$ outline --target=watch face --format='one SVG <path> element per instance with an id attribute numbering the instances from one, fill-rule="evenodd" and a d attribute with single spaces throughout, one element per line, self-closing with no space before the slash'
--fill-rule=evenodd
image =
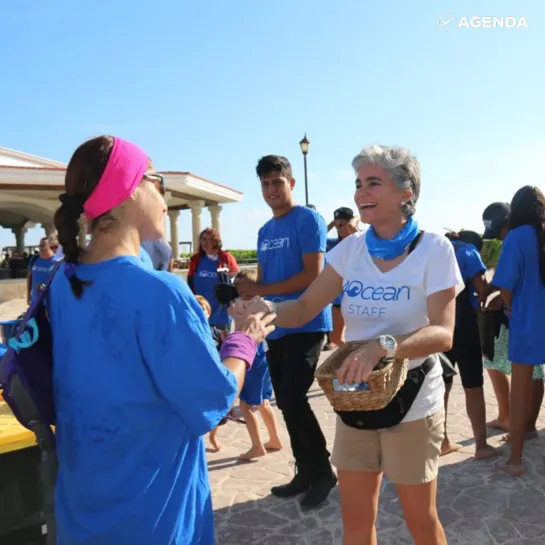
<path id="1" fill-rule="evenodd" d="M 395 338 L 394 338 L 390 336 L 386 336 L 383 338 L 383 342 L 386 348 L 389 349 L 395 349 L 396 347 L 396 343 Z"/>

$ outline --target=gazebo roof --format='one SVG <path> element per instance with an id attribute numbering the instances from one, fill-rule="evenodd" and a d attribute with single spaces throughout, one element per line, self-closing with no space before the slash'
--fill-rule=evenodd
<path id="1" fill-rule="evenodd" d="M 66 164 L 6 148 L 0 147 L 0 208 L 7 208 L 6 204 L 10 204 L 9 209 L 25 215 L 24 205 L 26 201 L 41 201 L 46 209 L 50 211 L 58 206 L 58 196 L 64 189 L 64 176 Z M 166 188 L 170 195 L 167 206 L 171 210 L 187 209 L 192 201 L 204 201 L 205 206 L 224 203 L 240 202 L 244 193 L 226 186 L 212 181 L 189 172 L 181 171 L 161 171 L 165 178 Z"/>

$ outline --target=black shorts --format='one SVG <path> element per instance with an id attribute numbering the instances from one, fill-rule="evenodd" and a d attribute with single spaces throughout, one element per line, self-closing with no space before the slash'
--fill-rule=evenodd
<path id="1" fill-rule="evenodd" d="M 453 346 L 451 350 L 444 354 L 455 367 L 457 363 L 462 385 L 465 389 L 478 388 L 484 386 L 484 376 L 482 350 L 476 311 L 471 314 L 465 313 L 463 319 L 457 320 L 454 332 L 453 342 Z M 453 377 L 444 380 L 447 384 L 452 383 Z"/>

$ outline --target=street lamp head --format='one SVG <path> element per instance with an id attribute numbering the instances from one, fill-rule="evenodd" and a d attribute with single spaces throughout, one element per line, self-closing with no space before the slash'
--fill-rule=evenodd
<path id="1" fill-rule="evenodd" d="M 304 155 L 306 155 L 308 153 L 310 142 L 305 134 L 304 138 L 300 141 L 300 147 L 303 154 Z"/>

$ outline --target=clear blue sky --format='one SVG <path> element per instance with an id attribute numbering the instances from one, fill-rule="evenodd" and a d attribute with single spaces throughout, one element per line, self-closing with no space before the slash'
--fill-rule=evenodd
<path id="1" fill-rule="evenodd" d="M 254 248 L 257 229 L 269 217 L 253 170 L 259 156 L 270 153 L 284 154 L 292 160 L 297 181 L 296 198 L 304 202 L 302 158 L 298 143 L 306 131 L 311 142 L 309 157 L 310 199 L 328 219 L 336 206 L 352 204 L 353 178 L 351 159 L 365 145 L 373 142 L 408 146 L 422 163 L 422 192 L 416 215 L 424 229 L 438 229 L 444 226 L 481 229 L 481 210 L 492 200 L 509 200 L 518 187 L 527 183 L 543 185 L 545 150 L 545 4 L 543 0 L 512 1 L 420 0 L 416 1 L 312 0 L 79 0 L 20 0 L 0 3 L 0 145 L 66 162 L 81 140 L 105 132 L 134 140 L 147 150 L 159 169 L 187 170 L 244 191 L 243 203 L 225 206 L 222 231 L 228 248 Z M 457 28 L 445 32 L 438 28 L 438 16 L 445 13 L 460 16 L 524 16 L 529 28 Z M 190 240 L 190 212 L 181 213 L 180 240 Z M 11 234 L 2 230 L 0 245 L 12 240 Z"/>

